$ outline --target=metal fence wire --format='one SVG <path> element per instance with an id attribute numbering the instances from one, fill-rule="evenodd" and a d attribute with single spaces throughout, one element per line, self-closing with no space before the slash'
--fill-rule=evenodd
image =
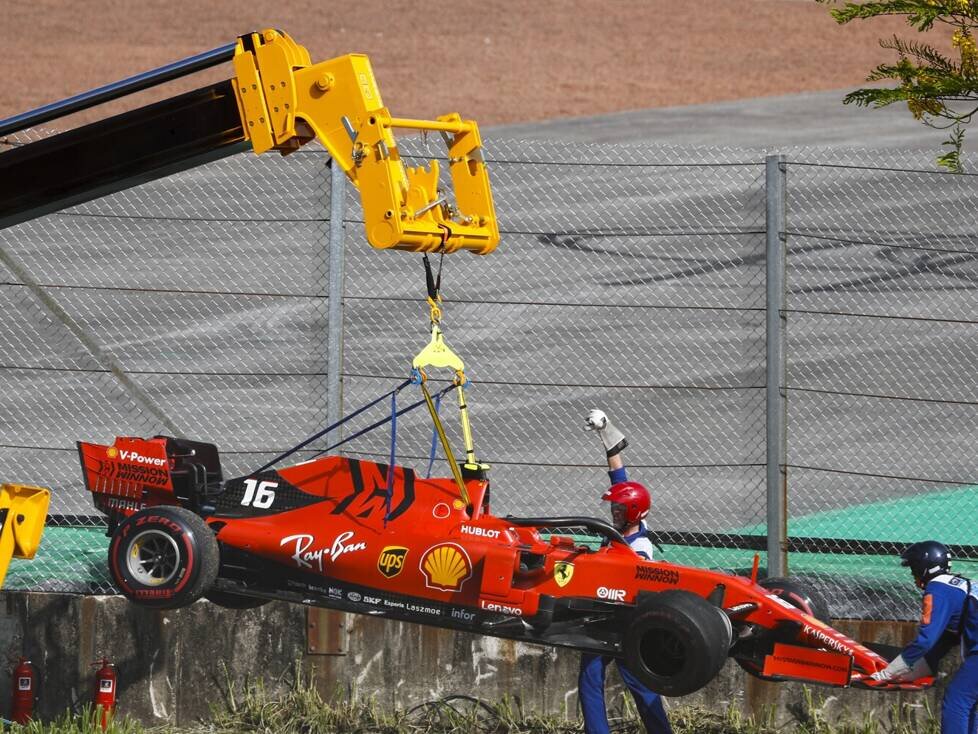
<path id="1" fill-rule="evenodd" d="M 7 588 L 112 593 L 105 567 L 106 539 L 81 480 L 75 440 L 110 442 L 115 435 L 177 434 L 218 444 L 226 477 L 241 475 L 402 382 L 429 334 L 421 255 L 373 250 L 365 242 L 357 192 L 332 203 L 329 158 L 325 151 L 305 149 L 286 158 L 243 154 L 0 231 L 0 294 L 6 315 L 0 324 L 0 479 L 51 486 L 53 516 L 37 559 L 12 565 Z M 598 499 L 607 482 L 602 448 L 582 424 L 588 408 L 602 407 L 630 439 L 625 455 L 631 476 L 652 488 L 654 526 L 666 560 L 738 570 L 748 568 L 767 531 L 766 262 L 768 191 L 765 156 L 756 151 L 524 142 L 489 138 L 486 147 L 503 236 L 499 250 L 485 258 L 459 253 L 443 259 L 445 341 L 465 359 L 477 456 L 491 464 L 493 510 L 500 515 L 607 514 Z M 780 389 L 787 402 L 788 568 L 825 591 L 839 616 L 913 618 L 917 597 L 891 555 L 896 545 L 930 536 L 969 547 L 974 399 L 972 320 L 976 177 L 935 174 L 926 160 L 880 161 L 879 154 L 796 151 L 781 168 L 787 190 L 784 233 L 786 357 Z M 398 419 L 397 461 L 426 473 L 432 438 L 428 416 L 417 410 Z M 386 426 L 342 447 L 343 454 L 387 462 L 392 437 Z M 409 166 L 440 154 L 422 138 L 408 138 L 400 149 Z M 330 293 L 330 248 L 346 253 L 341 292 Z M 441 405 L 454 445 L 461 443 L 453 395 Z M 346 436 L 385 416 L 386 403 L 342 428 Z M 344 211 L 345 241 L 330 242 L 330 210 Z M 335 439 L 330 435 L 297 455 L 305 459 Z M 327 395 L 341 383 L 342 405 L 328 405 Z M 399 397 L 401 407 L 419 398 L 409 387 Z M 330 359 L 329 345 L 341 343 L 343 360 Z M 439 451 L 432 472 L 449 472 Z"/>

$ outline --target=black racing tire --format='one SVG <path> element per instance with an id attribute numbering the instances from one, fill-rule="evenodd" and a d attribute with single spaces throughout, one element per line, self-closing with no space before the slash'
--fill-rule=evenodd
<path id="1" fill-rule="evenodd" d="M 825 623 L 830 622 L 830 609 L 825 597 L 815 589 L 795 579 L 780 577 L 770 577 L 758 581 L 758 584 L 773 594 L 818 620 Z M 748 657 L 735 657 L 738 664 L 745 672 L 758 679 L 769 681 L 779 679 L 761 674 L 763 656 L 773 651 L 773 640 L 762 641 L 751 646 Z"/>
<path id="2" fill-rule="evenodd" d="M 623 636 L 625 661 L 629 670 L 653 691 L 668 696 L 683 696 L 697 691 L 713 680 L 723 666 L 731 643 L 730 626 L 719 616 L 717 608 L 701 597 L 683 590 L 672 590 L 643 596 Z"/>
<path id="3" fill-rule="evenodd" d="M 200 516 L 187 509 L 171 506 L 159 506 L 140 510 L 120 523 L 113 534 L 108 553 L 109 569 L 114 582 L 125 597 L 137 605 L 158 609 L 172 609 L 189 605 L 201 598 L 213 585 L 218 573 L 220 562 L 218 546 L 214 533 Z"/>
<path id="4" fill-rule="evenodd" d="M 253 597 L 215 589 L 213 589 L 203 594 L 206 599 L 214 604 L 227 609 L 238 610 L 244 610 L 257 608 L 269 603 L 268 599 L 257 597 Z"/>
<path id="5" fill-rule="evenodd" d="M 769 577 L 759 581 L 758 584 L 772 593 L 813 617 L 827 624 L 830 620 L 830 611 L 828 603 L 824 596 L 817 590 L 804 583 L 795 579 L 779 577 Z"/>

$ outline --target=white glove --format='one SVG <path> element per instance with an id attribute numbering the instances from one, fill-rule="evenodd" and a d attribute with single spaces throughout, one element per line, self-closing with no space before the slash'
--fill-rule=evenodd
<path id="1" fill-rule="evenodd" d="M 589 430 L 600 430 L 604 429 L 608 422 L 607 415 L 602 411 L 598 409 L 591 409 L 588 414 L 585 421 L 586 429 Z"/>
<path id="2" fill-rule="evenodd" d="M 902 680 L 913 680 L 916 676 L 911 675 L 912 671 L 911 667 L 907 665 L 901 653 L 887 667 L 871 675 L 870 678 L 876 681 L 883 681 L 898 682 Z M 915 664 L 914 669 L 919 668 L 918 664 Z M 924 660 L 924 667 L 929 668 Z"/>
<path id="3" fill-rule="evenodd" d="M 591 409 L 588 414 L 585 421 L 586 428 L 597 432 L 605 448 L 608 457 L 614 456 L 622 451 L 628 444 L 624 434 L 611 423 L 605 413 L 598 409 Z"/>

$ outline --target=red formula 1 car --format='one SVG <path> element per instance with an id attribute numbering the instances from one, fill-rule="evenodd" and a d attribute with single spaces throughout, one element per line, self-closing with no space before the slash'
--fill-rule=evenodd
<path id="1" fill-rule="evenodd" d="M 499 517 L 489 514 L 485 479 L 421 479 L 409 468 L 333 456 L 224 481 L 216 448 L 210 444 L 168 437 L 118 438 L 112 446 L 78 443 L 86 484 L 109 521 L 111 575 L 120 591 L 135 604 L 159 608 L 178 608 L 205 597 L 225 606 L 243 608 L 278 599 L 547 645 L 565 646 L 624 658 L 632 671 L 653 690 L 672 696 L 689 694 L 710 682 L 730 656 L 753 675 L 774 680 L 801 680 L 848 687 L 887 665 L 887 659 L 828 626 L 825 607 L 791 581 L 769 579 L 758 584 L 738 575 L 641 559 L 610 524 L 589 517 L 531 518 Z M 596 550 L 569 537 L 568 528 L 583 529 L 603 540 Z M 930 678 L 884 688 L 914 688 L 930 684 Z"/>

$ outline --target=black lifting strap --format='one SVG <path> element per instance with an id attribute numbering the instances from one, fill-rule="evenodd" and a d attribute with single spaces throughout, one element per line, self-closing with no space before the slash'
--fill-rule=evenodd
<path id="1" fill-rule="evenodd" d="M 433 274 L 430 261 L 426 252 L 423 256 L 425 270 L 427 297 L 436 303 L 440 300 L 440 295 L 442 270 L 445 251 L 442 249 L 440 253 L 437 276 Z"/>
<path id="2" fill-rule="evenodd" d="M 393 390 L 384 394 L 351 413 L 343 417 L 333 424 L 320 431 L 276 457 L 252 473 L 257 474 L 268 469 L 283 459 L 295 453 L 314 441 L 320 438 L 390 396 L 395 394 L 405 387 L 410 384 L 410 380 L 406 380 Z"/>

